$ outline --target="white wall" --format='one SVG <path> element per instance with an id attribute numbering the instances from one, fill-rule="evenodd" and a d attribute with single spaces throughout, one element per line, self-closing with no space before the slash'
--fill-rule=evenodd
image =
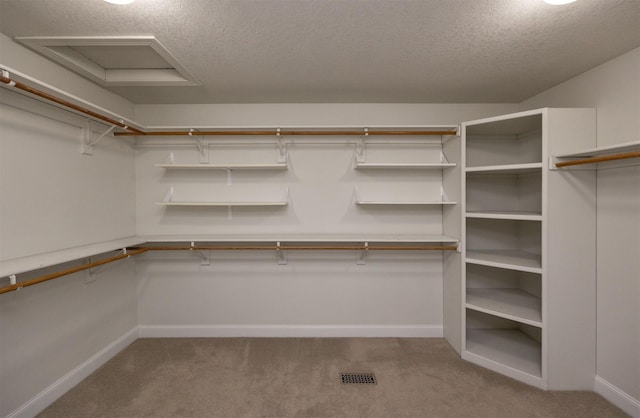
<path id="1" fill-rule="evenodd" d="M 278 265 L 272 252 L 239 253 L 214 253 L 211 266 L 202 266 L 193 254 L 146 254 L 139 261 L 139 315 L 142 335 L 382 335 L 441 336 L 443 324 L 443 258 L 441 253 L 370 253 L 366 265 L 357 265 L 355 252 L 291 253 L 287 265 Z M 295 138 L 289 148 L 289 171 L 232 174 L 233 186 L 226 186 L 226 173 L 175 173 L 153 166 L 166 161 L 169 152 L 173 151 L 176 162 L 198 163 L 198 154 L 192 139 L 152 139 L 140 144 L 136 152 L 138 234 L 142 235 L 191 234 L 257 235 L 360 235 L 443 234 L 442 215 L 451 208 L 397 207 L 359 207 L 353 203 L 356 186 L 363 197 L 418 199 L 426 196 L 439 197 L 441 173 L 367 171 L 354 169 L 355 138 L 323 138 Z M 516 105 L 314 104 L 268 104 L 260 105 L 143 105 L 136 108 L 137 119 L 146 125 L 214 126 L 350 126 L 456 124 L 463 120 L 516 111 Z M 230 220 L 226 208 L 163 208 L 154 204 L 163 197 L 170 185 L 179 193 L 212 200 L 239 188 L 249 195 L 279 198 L 279 190 L 290 189 L 289 206 L 282 208 L 234 209 Z M 210 162 L 275 162 L 276 150 L 272 139 L 210 138 L 209 157 Z M 406 145 L 367 146 L 367 161 L 422 161 L 439 156 L 439 147 Z M 412 141 L 393 137 L 395 143 Z"/>
<path id="2" fill-rule="evenodd" d="M 640 164 L 636 161 L 632 167 L 598 170 L 597 211 L 597 374 L 605 385 L 609 384 L 635 399 L 635 409 L 626 411 L 640 416 L 640 257 Z M 521 110 L 543 107 L 593 107 L 597 109 L 597 137 L 598 147 L 640 140 L 640 49 L 636 49 L 521 103 Z M 634 405 L 632 399 L 626 405 Z"/>
<path id="3" fill-rule="evenodd" d="M 135 235 L 135 202 L 134 157 L 131 143 L 108 137 L 97 145 L 93 156 L 80 155 L 81 130 L 85 119 L 2 88 L 0 94 L 0 263 L 11 260 Z M 33 416 L 97 365 L 133 339 L 137 322 L 135 283 L 135 264 L 129 260 L 104 266 L 89 278 L 88 272 L 82 272 L 49 282 L 0 295 L 0 417 L 20 410 L 22 416 Z M 2 63 L 45 78 L 59 86 L 68 84 L 77 77 L 14 44 L 1 35 Z M 75 85 L 77 94 L 90 97 L 120 113 L 131 112 L 133 107 L 83 80 Z M 20 281 L 78 264 L 73 263 L 18 275 Z M 0 278 L 2 287 L 8 284 L 6 278 Z M 94 123 L 97 132 L 105 128 Z"/>

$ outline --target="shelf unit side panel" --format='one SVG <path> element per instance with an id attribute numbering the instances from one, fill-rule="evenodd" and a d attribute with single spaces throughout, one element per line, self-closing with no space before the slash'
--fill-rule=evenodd
<path id="1" fill-rule="evenodd" d="M 462 351 L 462 328 L 461 330 L 463 308 L 461 295 L 462 291 L 462 265 L 461 252 L 447 252 L 443 258 L 443 269 L 444 273 L 443 282 L 443 319 L 444 337 L 459 355 Z M 444 188 L 447 192 L 450 199 L 460 202 L 462 198 L 461 194 L 462 188 L 461 147 L 460 138 L 454 138 L 443 144 L 442 150 L 447 161 L 457 163 L 457 166 L 443 171 L 442 178 Z M 449 236 L 460 238 L 462 233 L 461 228 L 462 210 L 460 205 L 443 207 L 442 213 L 443 233 Z"/>

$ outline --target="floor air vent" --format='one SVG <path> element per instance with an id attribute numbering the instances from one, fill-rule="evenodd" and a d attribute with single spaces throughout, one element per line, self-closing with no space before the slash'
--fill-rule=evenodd
<path id="1" fill-rule="evenodd" d="M 341 383 L 346 384 L 377 384 L 376 378 L 373 373 L 341 373 Z"/>

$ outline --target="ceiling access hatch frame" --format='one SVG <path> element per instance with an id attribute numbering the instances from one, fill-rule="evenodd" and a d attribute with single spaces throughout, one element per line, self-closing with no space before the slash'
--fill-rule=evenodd
<path id="1" fill-rule="evenodd" d="M 105 87 L 116 86 L 198 86 L 202 83 L 161 43 L 153 36 L 24 36 L 14 38 L 19 42 L 88 79 Z M 125 59 L 118 59 L 119 54 L 128 58 L 139 56 L 139 62 L 135 62 L 128 68 L 123 63 Z"/>

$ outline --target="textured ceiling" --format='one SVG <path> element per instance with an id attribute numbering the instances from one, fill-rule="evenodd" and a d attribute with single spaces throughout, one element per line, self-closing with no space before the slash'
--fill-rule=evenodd
<path id="1" fill-rule="evenodd" d="M 550 6 L 538 0 L 138 0 L 131 5 L 117 6 L 99 0 L 0 0 L 0 32 L 10 36 L 30 36 L 155 35 L 203 85 L 192 87 L 113 87 L 109 89 L 136 103 L 245 103 L 290 102 L 519 102 L 640 45 L 640 0 L 581 0 L 566 6 Z"/>

